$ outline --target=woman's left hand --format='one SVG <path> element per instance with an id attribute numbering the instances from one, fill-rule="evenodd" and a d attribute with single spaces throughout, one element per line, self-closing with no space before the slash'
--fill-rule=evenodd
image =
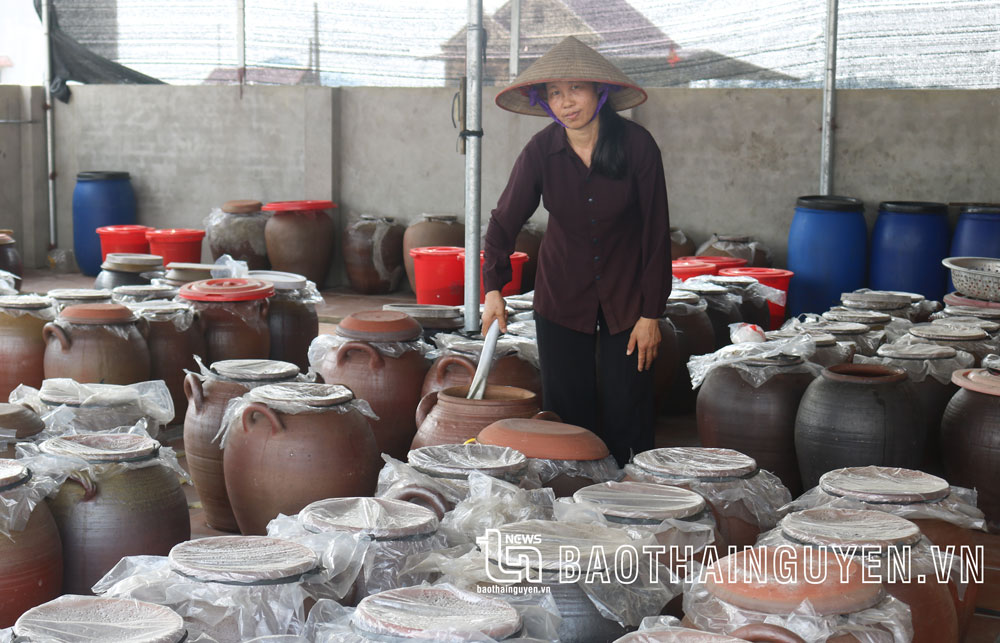
<path id="1" fill-rule="evenodd" d="M 626 354 L 630 355 L 638 348 L 638 371 L 651 369 L 658 352 L 658 346 L 661 341 L 661 335 L 659 329 L 658 320 L 641 317 L 636 323 L 631 333 Z"/>

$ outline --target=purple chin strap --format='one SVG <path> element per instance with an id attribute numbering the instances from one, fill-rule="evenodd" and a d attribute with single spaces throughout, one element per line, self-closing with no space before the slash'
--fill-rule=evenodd
<path id="1" fill-rule="evenodd" d="M 528 96 L 531 106 L 541 106 L 544 111 L 555 121 L 565 128 L 568 127 L 554 113 L 546 100 L 540 96 L 537 85 L 532 85 L 528 91 Z M 595 111 L 592 117 L 588 120 L 588 124 L 595 119 L 608 98 L 610 91 L 618 91 L 623 88 L 618 85 L 603 83 L 597 85 L 596 89 L 599 94 L 599 100 Z"/>

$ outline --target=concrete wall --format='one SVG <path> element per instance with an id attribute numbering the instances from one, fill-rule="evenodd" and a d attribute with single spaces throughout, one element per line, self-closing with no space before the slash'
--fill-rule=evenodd
<path id="1" fill-rule="evenodd" d="M 72 103 L 56 105 L 60 246 L 71 246 L 71 195 L 77 170 L 120 169 L 131 171 L 139 203 L 139 221 L 150 225 L 198 227 L 211 208 L 233 197 L 262 199 L 331 198 L 339 203 L 338 219 L 366 212 L 415 220 L 423 212 L 464 213 L 464 157 L 456 152 L 457 133 L 450 116 L 454 89 L 267 87 L 236 87 L 75 86 Z M 815 90 L 652 89 L 649 100 L 631 115 L 654 134 L 664 154 L 672 221 L 700 243 L 713 233 L 751 233 L 773 250 L 781 263 L 796 196 L 818 191 L 821 94 Z M 947 91 L 857 90 L 838 93 L 834 192 L 864 198 L 872 221 L 879 200 L 1000 201 L 1000 185 L 993 177 L 1000 140 L 1000 91 Z M 488 218 L 521 147 L 547 120 L 505 113 L 493 104 L 496 88 L 484 91 L 483 218 Z M 333 278 L 343 279 L 338 265 Z"/>
<path id="2" fill-rule="evenodd" d="M 25 87 L 10 85 L 0 85 L 0 121 L 10 121 L 0 124 L 0 228 L 13 230 L 25 266 L 44 265 L 48 241 L 48 207 L 45 128 L 43 107 L 44 95 L 41 87 Z"/>

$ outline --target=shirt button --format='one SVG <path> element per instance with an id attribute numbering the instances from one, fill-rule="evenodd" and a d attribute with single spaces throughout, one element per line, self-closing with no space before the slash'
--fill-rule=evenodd
<path id="1" fill-rule="evenodd" d="M 595 262 L 599 261 L 599 256 L 595 256 L 594 259 Z"/>
<path id="2" fill-rule="evenodd" d="M 595 281 L 598 280 L 600 280 L 601 276 L 602 275 L 596 275 L 595 277 Z"/>
<path id="3" fill-rule="evenodd" d="M 598 242 L 598 238 L 593 238 L 592 241 L 592 243 L 597 244 Z"/>
<path id="4" fill-rule="evenodd" d="M 593 198 L 591 197 L 589 198 L 588 199 L 588 203 L 593 203 Z"/>
<path id="5" fill-rule="evenodd" d="M 591 223 L 592 225 L 596 224 L 596 219 L 591 219 Z"/>

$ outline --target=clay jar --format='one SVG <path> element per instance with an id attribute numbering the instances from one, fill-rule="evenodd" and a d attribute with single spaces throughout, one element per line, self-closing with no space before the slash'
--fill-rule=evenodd
<path id="1" fill-rule="evenodd" d="M 468 386 L 453 387 L 424 395 L 416 410 L 417 432 L 411 445 L 411 449 L 442 444 L 463 443 L 477 436 L 482 429 L 498 420 L 508 418 L 531 418 L 540 412 L 538 398 L 533 392 L 515 387 L 488 385 L 482 400 L 467 400 Z"/>
<path id="2" fill-rule="evenodd" d="M 337 207 L 332 201 L 311 201 L 268 202 L 261 210 L 273 213 L 265 227 L 265 238 L 268 256 L 274 270 L 299 274 L 314 282 L 320 290 L 324 287 L 333 252 L 334 236 L 334 225 L 327 211 Z"/>
<path id="3" fill-rule="evenodd" d="M 906 371 L 899 368 L 867 364 L 846 364 L 827 368 L 809 386 L 801 399 L 795 422 L 795 447 L 804 488 L 814 487 L 824 472 L 846 466 L 879 465 L 918 468 L 923 460 L 926 443 L 926 424 L 919 416 L 919 409 L 914 405 Z"/>
<path id="4" fill-rule="evenodd" d="M 61 594 L 63 565 L 62 556 L 62 547 L 55 521 L 45 502 L 41 500 L 32 510 L 26 525 L 21 531 L 11 530 L 9 536 L 0 534 L 0 628 L 10 627 L 24 611 L 57 597 Z M 18 505 L 27 502 L 23 492 L 32 475 L 28 469 L 12 460 L 0 459 L 0 501 L 5 507 L 4 514 L 17 515 Z"/>
<path id="5" fill-rule="evenodd" d="M 8 234 L 4 233 L 0 233 L 0 269 L 8 272 L 12 274 L 16 277 L 14 286 L 16 290 L 20 290 L 23 273 L 23 266 L 21 258 L 16 246 L 16 242 L 14 238 Z"/>
<path id="6" fill-rule="evenodd" d="M 525 293 L 533 290 L 536 276 L 540 250 L 544 236 L 544 232 L 541 228 L 530 224 L 522 227 L 515 240 L 515 252 L 522 252 L 528 255 L 528 259 L 522 269 L 521 292 Z"/>
<path id="7" fill-rule="evenodd" d="M 13 627 L 14 641 L 45 641 L 49 643 L 84 643 L 88 641 L 114 641 L 118 643 L 182 643 L 189 638 L 183 620 L 177 613 L 167 607 L 147 602 L 130 599 L 66 595 L 27 611 Z"/>
<path id="8" fill-rule="evenodd" d="M 403 251 L 404 266 L 411 290 L 416 293 L 414 270 L 414 260 L 410 253 L 413 248 L 425 247 L 444 246 L 465 247 L 465 226 L 457 221 L 457 216 L 444 214 L 422 214 L 422 220 L 414 223 L 407 227 L 403 239 Z"/>
<path id="9" fill-rule="evenodd" d="M 262 386 L 243 396 L 248 403 L 242 414 L 242 424 L 230 428 L 223 455 L 226 486 L 233 512 L 244 535 L 266 534 L 267 523 L 281 513 L 292 516 L 310 503 L 320 499 L 354 496 L 370 496 L 374 493 L 381 462 L 374 435 L 366 417 L 349 403 L 355 398 L 349 389 L 336 385 L 295 382 Z"/>
<path id="10" fill-rule="evenodd" d="M 464 314 L 460 307 L 434 304 L 414 304 L 398 303 L 396 304 L 383 304 L 383 310 L 405 313 L 419 323 L 423 330 L 423 338 L 427 341 L 433 341 L 433 337 L 440 333 L 451 333 L 464 327 Z"/>
<path id="11" fill-rule="evenodd" d="M 432 363 L 424 379 L 421 391 L 422 396 L 448 388 L 471 385 L 478 363 L 480 353 L 464 353 L 458 350 L 448 349 L 447 353 L 440 356 Z M 516 387 L 531 391 L 540 397 L 542 392 L 541 379 L 539 370 L 512 350 L 506 354 L 502 354 L 503 346 L 502 340 L 494 356 L 494 361 L 487 379 L 488 385 Z M 481 350 L 483 343 L 482 339 L 462 338 Z"/>
<path id="12" fill-rule="evenodd" d="M 101 271 L 95 280 L 94 288 L 110 290 L 121 286 L 148 285 L 150 281 L 148 274 L 163 269 L 163 258 L 157 255 L 125 253 L 108 253 L 105 260 L 101 265 Z"/>
<path id="13" fill-rule="evenodd" d="M 96 477 L 71 475 L 56 495 L 47 500 L 57 523 L 63 545 L 64 571 L 63 592 L 73 594 L 89 594 L 91 587 L 125 556 L 150 555 L 166 555 L 174 545 L 191 538 L 187 501 L 175 471 L 161 464 L 158 453 L 160 444 L 148 437 L 126 434 L 90 434 L 66 436 L 45 441 L 39 446 L 44 453 L 82 458 L 102 469 L 108 464 L 105 474 Z"/>
<path id="14" fill-rule="evenodd" d="M 44 377 L 44 357 L 46 344 L 42 336 L 42 330 L 46 323 L 55 319 L 55 312 L 49 299 L 27 295 L 0 296 L 0 352 L 4 357 L 5 366 L 0 373 L 0 399 L 8 399 L 10 393 L 21 383 L 38 389 Z"/>
<path id="15" fill-rule="evenodd" d="M 522 453 L 530 459 L 547 461 L 548 466 L 536 467 L 542 474 L 543 485 L 551 487 L 557 497 L 566 497 L 587 486 L 606 481 L 595 476 L 590 478 L 582 472 L 587 470 L 589 464 L 607 460 L 610 454 L 606 445 L 597 435 L 581 427 L 554 421 L 539 419 L 508 418 L 495 421 L 483 429 L 476 437 L 477 443 L 507 447 Z"/>
<path id="16" fill-rule="evenodd" d="M 707 305 L 707 313 L 713 328 L 714 348 L 718 349 L 731 344 L 729 324 L 743 322 L 739 306 L 728 298 L 728 288 L 709 283 L 698 283 L 686 282 L 682 285 L 678 285 L 677 288 L 684 291 L 693 292 L 701 297 Z"/>
<path id="17" fill-rule="evenodd" d="M 131 310 L 145 320 L 148 325 L 147 341 L 151 360 L 151 379 L 164 381 L 169 389 L 175 412 L 175 418 L 183 418 L 187 409 L 187 399 L 184 393 L 185 370 L 197 370 L 197 364 L 193 356 L 205 354 L 205 340 L 200 320 L 191 306 L 181 302 L 154 301 L 130 305 Z"/>
<path id="18" fill-rule="evenodd" d="M 81 383 L 130 384 L 149 380 L 151 371 L 149 349 L 137 317 L 127 307 L 117 304 L 82 304 L 62 309 L 56 321 L 45 324 L 42 334 L 46 347 L 43 364 L 45 379 L 68 378 Z M 142 322 L 143 331 L 148 330 Z"/>
<path id="19" fill-rule="evenodd" d="M 189 403 L 184 421 L 184 442 L 188 469 L 205 512 L 207 525 L 217 530 L 235 532 L 240 530 L 233 514 L 226 489 L 223 462 L 223 451 L 215 439 L 220 429 L 224 413 L 229 401 L 243 395 L 255 386 L 271 383 L 290 381 L 299 375 L 298 367 L 290 363 L 265 360 L 227 360 L 212 364 L 206 377 L 201 377 L 192 373 L 184 378 L 184 392 Z"/>
<path id="20" fill-rule="evenodd" d="M 226 278 L 197 281 L 186 284 L 179 290 L 179 297 L 191 303 L 194 309 L 200 313 L 206 341 L 206 358 L 209 363 L 232 359 L 268 359 L 270 352 L 270 332 L 268 324 L 268 299 L 275 294 L 274 285 L 261 280 L 241 278 Z"/>
<path id="21" fill-rule="evenodd" d="M 658 405 L 661 411 L 673 414 L 682 414 L 694 409 L 696 400 L 696 394 L 692 387 L 687 363 L 691 356 L 712 353 L 715 349 L 715 337 L 712 323 L 706 311 L 707 307 L 698 295 L 692 292 L 675 290 L 671 293 L 666 307 L 665 316 L 673 323 L 676 333 L 678 348 L 677 368 L 670 391 L 665 396 L 657 389 L 659 400 Z"/>
<path id="22" fill-rule="evenodd" d="M 346 227 L 342 245 L 346 272 L 352 288 L 361 294 L 384 294 L 396 291 L 404 275 L 403 258 L 403 237 L 405 228 L 390 217 L 377 217 L 372 215 L 362 214 L 357 221 Z"/>
<path id="23" fill-rule="evenodd" d="M 784 355 L 773 358 L 745 360 L 737 366 L 721 366 L 712 370 L 705 379 L 698 393 L 697 408 L 697 424 L 699 440 L 702 446 L 734 449 L 751 457 L 763 468 L 776 474 L 795 497 L 803 491 L 795 451 L 795 421 L 800 399 L 814 378 L 803 366 L 802 357 Z M 757 386 L 747 380 L 748 376 L 767 380 Z"/>
<path id="24" fill-rule="evenodd" d="M 741 258 L 747 260 L 747 265 L 754 267 L 770 267 L 771 263 L 768 256 L 768 250 L 751 236 L 738 234 L 713 234 L 711 238 L 699 247 L 696 254 L 707 256 L 725 256 Z"/>
<path id="25" fill-rule="evenodd" d="M 945 470 L 950 483 L 978 489 L 978 505 L 986 515 L 987 527 L 991 533 L 1000 533 L 1000 489 L 996 483 L 996 476 L 1000 462 L 1000 432 L 996 431 L 1000 423 L 1000 371 L 991 364 L 990 369 L 963 369 L 953 373 L 951 380 L 961 388 L 953 397 L 946 408 L 941 425 L 941 440 Z"/>
<path id="26" fill-rule="evenodd" d="M 24 406 L 17 404 L 0 403 L 0 433 L 7 433 L 14 432 L 12 437 L 0 437 L 0 459 L 14 459 L 16 452 L 16 442 L 28 439 L 44 430 L 45 426 L 40 417 L 32 410 Z"/>
<path id="27" fill-rule="evenodd" d="M 213 210 L 206 221 L 205 228 L 207 240 L 213 261 L 226 254 L 237 260 L 245 261 L 249 270 L 266 270 L 269 266 L 265 236 L 265 227 L 270 215 L 261 211 L 262 202 L 254 200 L 232 200 L 224 202 L 220 210 Z"/>
<path id="28" fill-rule="evenodd" d="M 519 613 L 506 601 L 492 597 L 459 592 L 450 587 L 405 587 L 375 594 L 362 600 L 352 618 L 351 635 L 361 641 L 401 642 L 416 640 L 436 640 L 445 632 L 456 641 L 492 640 L 497 641 L 517 636 L 522 624 Z"/>
<path id="29" fill-rule="evenodd" d="M 316 364 L 316 369 L 326 383 L 346 385 L 359 398 L 367 401 L 379 419 L 371 422 L 379 451 L 400 460 L 405 459 L 417 430 L 414 412 L 421 399 L 421 387 L 429 365 L 415 341 L 421 336 L 420 325 L 404 313 L 385 311 L 363 311 L 347 316 L 337 327 L 337 335 L 343 339 L 337 348 L 327 351 Z"/>
<path id="30" fill-rule="evenodd" d="M 739 305 L 739 311 L 744 322 L 754 324 L 766 331 L 770 329 L 771 320 L 768 302 L 765 298 L 752 292 L 753 285 L 760 283 L 756 278 L 745 276 L 721 276 L 715 275 L 706 278 L 708 282 L 725 287 L 730 293 L 740 296 L 742 301 Z"/>
<path id="31" fill-rule="evenodd" d="M 319 324 L 316 306 L 316 299 L 321 299 L 317 292 L 302 275 L 274 271 L 252 271 L 248 276 L 273 284 L 276 293 L 268 300 L 268 324 L 270 340 L 269 359 L 294 363 L 305 372 L 309 369 L 308 350 L 311 342 L 318 334 Z"/>

